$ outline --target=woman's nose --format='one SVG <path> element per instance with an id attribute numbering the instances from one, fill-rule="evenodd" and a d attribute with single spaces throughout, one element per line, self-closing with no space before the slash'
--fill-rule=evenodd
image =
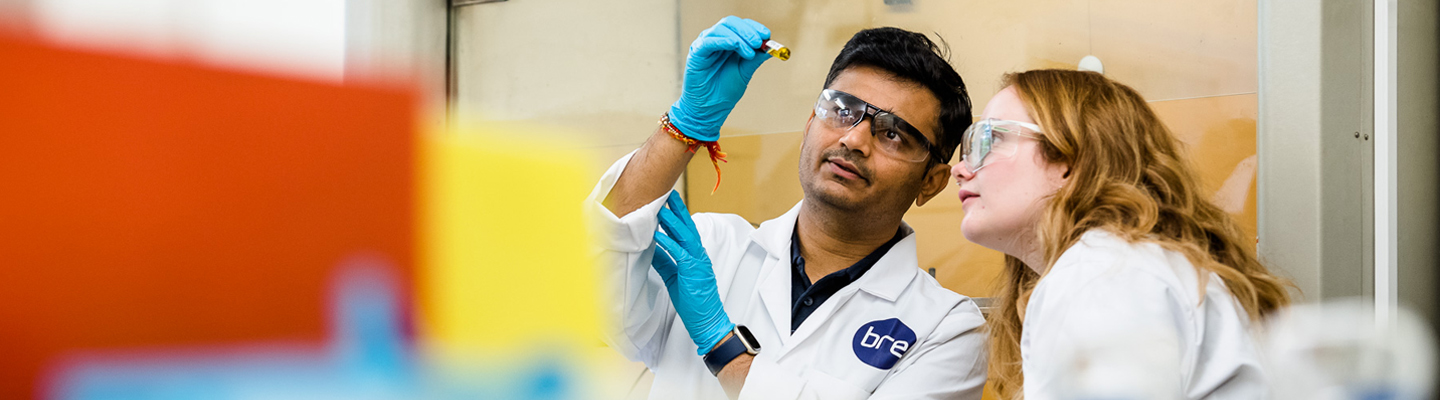
<path id="1" fill-rule="evenodd" d="M 973 172 L 966 167 L 966 163 L 962 161 L 957 161 L 953 167 L 952 165 L 951 172 L 952 176 L 958 181 L 962 180 L 968 180 L 973 177 Z"/>

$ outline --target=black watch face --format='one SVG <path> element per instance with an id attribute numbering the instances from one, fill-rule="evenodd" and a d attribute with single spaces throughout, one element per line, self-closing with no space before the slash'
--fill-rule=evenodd
<path id="1" fill-rule="evenodd" d="M 736 331 L 744 343 L 749 344 L 752 349 L 758 352 L 761 348 L 760 343 L 755 338 L 748 328 L 742 325 L 736 325 Z"/>

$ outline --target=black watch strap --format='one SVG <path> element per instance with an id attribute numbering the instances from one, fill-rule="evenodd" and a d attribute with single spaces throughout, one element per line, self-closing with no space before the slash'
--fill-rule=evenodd
<path id="1" fill-rule="evenodd" d="M 761 348 L 745 326 L 737 325 L 729 339 L 724 341 L 714 349 L 702 357 L 712 375 L 718 375 L 721 370 L 733 360 L 742 354 L 756 355 Z"/>

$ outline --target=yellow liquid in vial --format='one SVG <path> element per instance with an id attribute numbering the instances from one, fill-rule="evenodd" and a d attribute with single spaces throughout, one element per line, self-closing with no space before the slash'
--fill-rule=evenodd
<path id="1" fill-rule="evenodd" d="M 781 48 L 773 49 L 766 52 L 783 61 L 789 60 L 790 56 L 790 50 L 785 47 L 779 47 Z"/>
<path id="2" fill-rule="evenodd" d="M 762 49 L 774 57 L 786 62 L 792 55 L 789 48 L 773 40 L 767 40 L 762 47 Z"/>

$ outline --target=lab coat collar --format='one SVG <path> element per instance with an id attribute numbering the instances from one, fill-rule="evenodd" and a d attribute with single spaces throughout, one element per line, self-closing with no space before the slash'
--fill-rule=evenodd
<path id="1" fill-rule="evenodd" d="M 763 222 L 751 235 L 751 240 L 762 248 L 767 254 L 759 279 L 758 289 L 761 299 L 767 313 L 776 328 L 776 334 L 781 343 L 779 347 L 770 347 L 770 351 L 780 350 L 776 354 L 783 354 L 791 345 L 791 311 L 792 307 L 790 290 L 791 276 L 789 267 L 790 237 L 795 227 L 802 201 L 780 217 Z"/>
<path id="2" fill-rule="evenodd" d="M 776 326 L 785 328 L 781 334 L 782 342 L 789 342 L 787 335 L 791 317 L 791 303 L 789 262 L 791 239 L 803 200 L 779 217 L 762 223 L 751 235 L 751 239 L 768 253 L 765 270 L 760 277 L 760 295 L 767 311 Z M 902 222 L 901 228 L 903 238 L 878 260 L 875 265 L 858 280 L 836 294 L 810 317 L 819 321 L 827 318 L 857 289 L 888 301 L 895 302 L 919 271 L 916 253 L 915 233 L 911 227 Z M 805 338 L 816 324 L 806 323 L 795 332 L 795 338 Z"/>
<path id="3" fill-rule="evenodd" d="M 894 302 L 919 270 L 916 248 L 915 231 L 907 224 L 902 221 L 900 228 L 903 239 L 895 244 L 871 269 L 852 285 L 878 297 Z M 763 223 L 751 235 L 752 239 L 770 255 L 786 261 L 790 260 L 791 239 L 798 219 L 798 214 L 803 204 L 803 199 L 781 216 Z M 788 288 L 788 269 L 784 282 Z M 786 311 L 791 306 L 787 302 Z"/>
<path id="4" fill-rule="evenodd" d="M 795 228 L 798 218 L 798 214 L 803 204 L 803 200 L 795 205 L 787 212 L 776 218 L 763 222 L 751 235 L 752 240 L 758 244 L 770 255 L 780 257 L 788 262 L 789 256 L 791 235 Z"/>
<path id="5" fill-rule="evenodd" d="M 866 273 L 852 285 L 858 285 L 861 290 L 891 302 L 895 301 L 902 292 L 912 281 L 919 271 L 918 260 L 916 254 L 916 244 L 915 231 L 902 221 L 901 227 L 903 238 L 898 242 Z"/>
<path id="6" fill-rule="evenodd" d="M 913 230 L 902 222 L 901 231 L 903 238 L 892 247 L 860 279 L 841 289 L 828 299 L 807 318 L 794 332 L 788 341 L 798 343 L 814 335 L 821 326 L 825 326 L 821 321 L 830 320 L 846 303 L 855 300 L 857 291 L 862 291 L 889 302 L 894 302 L 919 272 L 915 260 Z"/>

